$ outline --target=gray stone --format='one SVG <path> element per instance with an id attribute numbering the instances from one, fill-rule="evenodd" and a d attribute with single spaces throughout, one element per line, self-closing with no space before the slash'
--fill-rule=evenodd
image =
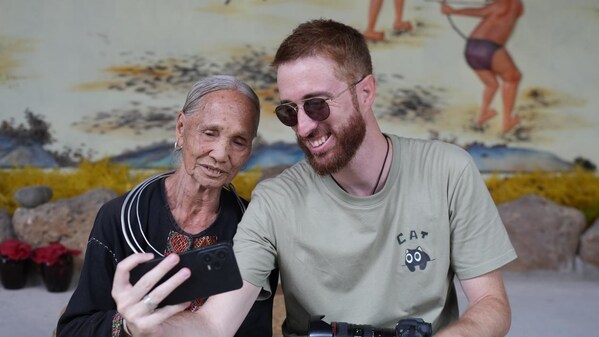
<path id="1" fill-rule="evenodd" d="M 599 268 L 599 218 L 582 234 L 580 241 L 580 252 L 579 254 L 582 260 L 595 266 Z"/>
<path id="2" fill-rule="evenodd" d="M 2 242 L 6 240 L 7 239 L 11 239 L 15 237 L 15 235 L 12 224 L 12 221 L 8 211 L 3 208 L 0 207 L 0 242 Z"/>
<path id="3" fill-rule="evenodd" d="M 41 205 L 35 208 L 18 208 L 13 215 L 13 226 L 18 239 L 29 243 L 34 247 L 45 245 L 58 241 L 68 248 L 81 250 L 82 254 L 75 258 L 76 266 L 80 266 L 86 248 L 89 235 L 99 208 L 105 203 L 118 195 L 114 191 L 106 189 L 94 189 L 76 197 L 62 199 Z"/>
<path id="4" fill-rule="evenodd" d="M 29 208 L 33 208 L 43 204 L 49 201 L 53 197 L 53 192 L 51 188 L 47 186 L 41 185 L 33 185 L 18 189 L 14 194 L 14 198 L 18 203 L 22 207 Z"/>
<path id="5" fill-rule="evenodd" d="M 586 221 L 583 213 L 574 208 L 559 205 L 549 200 L 533 195 L 528 195 L 512 202 L 503 204 L 498 207 L 500 215 L 504 223 L 518 255 L 517 259 L 504 268 L 513 271 L 546 270 L 553 270 L 570 271 L 574 268 L 575 258 L 578 248 L 580 236 L 586 226 Z"/>

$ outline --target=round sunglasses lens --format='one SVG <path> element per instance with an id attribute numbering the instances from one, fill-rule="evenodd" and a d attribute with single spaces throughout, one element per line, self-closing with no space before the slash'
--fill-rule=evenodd
<path id="1" fill-rule="evenodd" d="M 329 107 L 325 99 L 319 98 L 315 98 L 304 101 L 304 110 L 309 117 L 314 120 L 318 121 L 322 121 L 328 118 L 330 112 Z"/>
<path id="2" fill-rule="evenodd" d="M 285 105 L 280 105 L 282 106 L 277 106 L 275 109 L 275 113 L 279 119 L 284 125 L 289 126 L 291 127 L 296 125 L 297 123 L 297 112 L 291 106 Z"/>

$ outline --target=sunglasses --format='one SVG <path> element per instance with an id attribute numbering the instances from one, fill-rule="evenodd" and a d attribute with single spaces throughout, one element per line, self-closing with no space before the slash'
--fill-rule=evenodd
<path id="1" fill-rule="evenodd" d="M 356 82 L 350 85 L 345 89 L 336 95 L 330 98 L 314 97 L 300 101 L 303 105 L 303 109 L 308 117 L 315 121 L 324 121 L 330 116 L 330 108 L 327 102 L 334 100 L 361 82 L 366 76 L 365 76 Z M 294 103 L 290 102 L 281 104 L 275 107 L 275 113 L 280 121 L 285 125 L 291 127 L 296 126 L 298 122 L 298 106 Z"/>

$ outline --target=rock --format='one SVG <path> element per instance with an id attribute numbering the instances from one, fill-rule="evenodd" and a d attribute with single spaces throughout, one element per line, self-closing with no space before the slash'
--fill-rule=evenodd
<path id="1" fill-rule="evenodd" d="M 586 226 L 585 214 L 574 208 L 562 206 L 543 198 L 532 195 L 528 195 L 512 202 L 503 204 L 498 207 L 500 215 L 505 225 L 518 256 L 516 260 L 505 267 L 506 270 L 515 271 L 542 270 L 553 270 L 568 271 L 574 268 L 574 263 L 580 236 Z"/>
<path id="2" fill-rule="evenodd" d="M 14 198 L 18 203 L 22 207 L 29 208 L 33 208 L 43 204 L 49 201 L 53 197 L 53 192 L 51 188 L 47 186 L 41 185 L 33 185 L 18 189 L 14 194 Z"/>
<path id="3" fill-rule="evenodd" d="M 580 251 L 579 255 L 584 262 L 589 263 L 599 268 L 599 218 L 582 234 L 580 241 Z"/>
<path id="4" fill-rule="evenodd" d="M 8 211 L 3 208 L 0 207 L 0 242 L 2 242 L 8 239 L 11 239 L 15 237 L 15 235 L 12 224 L 12 221 Z"/>
<path id="5" fill-rule="evenodd" d="M 18 208 L 13 215 L 13 226 L 17 237 L 21 240 L 29 243 L 34 247 L 45 245 L 58 241 L 68 248 L 81 250 L 82 254 L 75 258 L 75 266 L 80 267 L 85 251 L 89 235 L 99 208 L 106 202 L 117 196 L 114 191 L 106 189 L 93 189 L 77 197 L 61 199 L 54 202 L 47 203 L 34 208 Z"/>

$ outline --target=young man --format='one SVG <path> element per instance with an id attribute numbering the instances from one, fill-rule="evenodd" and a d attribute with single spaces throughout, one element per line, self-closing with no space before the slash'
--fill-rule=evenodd
<path id="1" fill-rule="evenodd" d="M 279 119 L 294 130 L 299 145 L 304 149 L 307 158 L 274 178 L 262 182 L 257 186 L 234 239 L 234 247 L 244 282 L 242 289 L 211 297 L 198 313 L 177 314 L 159 326 L 145 328 L 139 335 L 173 335 L 232 336 L 257 297 L 272 296 L 268 280 L 269 272 L 279 266 L 287 313 L 283 328 L 284 336 L 306 336 L 311 315 L 323 314 L 326 320 L 393 328 L 400 318 L 412 317 L 431 322 L 436 336 L 505 336 L 510 326 L 510 308 L 498 268 L 515 258 L 515 254 L 495 206 L 474 163 L 465 151 L 455 146 L 439 142 L 403 138 L 381 133 L 372 109 L 377 90 L 369 53 L 363 34 L 350 27 L 330 20 L 316 20 L 299 25 L 279 48 L 273 64 L 276 69 L 281 103 L 275 110 Z M 469 307 L 460 319 L 453 281 L 456 274 L 469 300 Z"/>

